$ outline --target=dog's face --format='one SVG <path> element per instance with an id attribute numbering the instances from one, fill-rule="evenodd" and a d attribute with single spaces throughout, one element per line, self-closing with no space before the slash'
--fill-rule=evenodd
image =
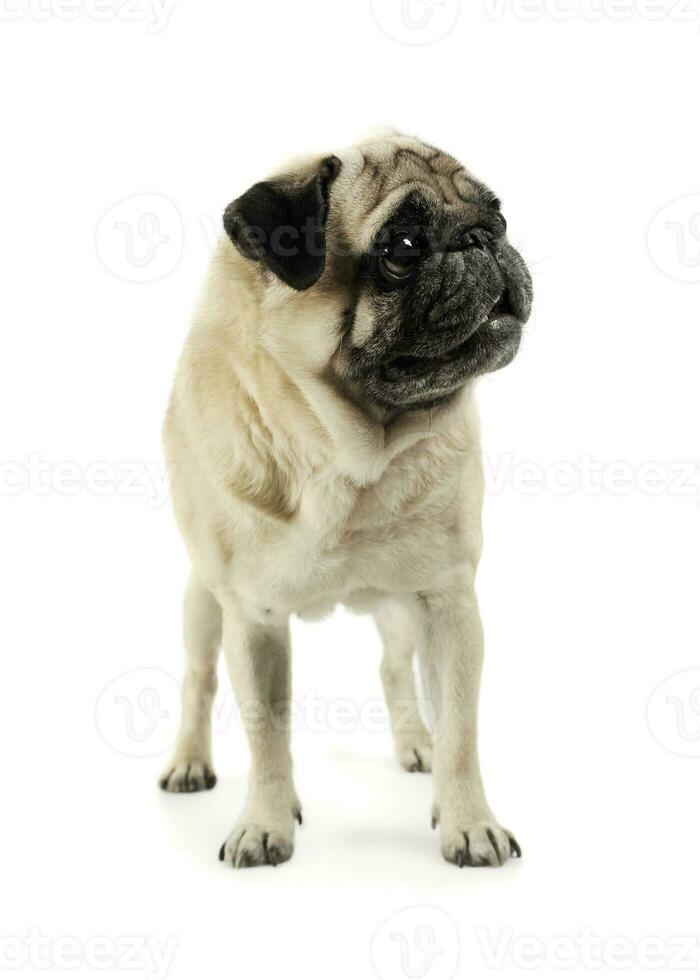
<path id="1" fill-rule="evenodd" d="M 529 316 L 532 296 L 531 279 L 524 262 L 508 241 L 498 198 L 448 155 L 408 137 L 394 136 L 364 143 L 343 153 L 302 165 L 299 171 L 255 186 L 227 209 L 223 224 L 242 254 L 260 263 L 262 281 L 271 294 L 265 339 L 284 360 L 329 376 L 355 400 L 389 413 L 444 403 L 473 378 L 508 364 L 517 352 L 523 325 Z"/>

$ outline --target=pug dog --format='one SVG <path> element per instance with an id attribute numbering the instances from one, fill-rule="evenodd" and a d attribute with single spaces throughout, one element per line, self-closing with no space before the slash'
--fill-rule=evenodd
<path id="1" fill-rule="evenodd" d="M 224 228 L 178 369 L 163 433 L 175 511 L 193 566 L 184 601 L 185 668 L 180 736 L 160 784 L 168 792 L 193 792 L 214 787 L 210 727 L 219 651 L 222 647 L 247 731 L 251 760 L 247 800 L 218 857 L 233 868 L 282 863 L 291 857 L 302 810 L 293 779 L 290 749 L 290 616 L 321 617 L 339 604 L 375 616 L 383 644 L 381 674 L 399 763 L 408 771 L 434 771 L 433 827 L 439 827 L 443 857 L 458 866 L 501 865 L 522 852 L 513 834 L 499 823 L 486 800 L 477 753 L 477 708 L 484 638 L 473 584 L 481 549 L 482 474 L 474 386 L 478 378 L 511 362 L 531 310 L 532 288 L 526 265 L 507 237 L 498 197 L 451 156 L 413 137 L 392 133 L 366 140 L 333 155 L 300 158 L 244 193 L 225 208 Z M 422 699 L 414 686 L 413 655 L 420 667 Z"/>

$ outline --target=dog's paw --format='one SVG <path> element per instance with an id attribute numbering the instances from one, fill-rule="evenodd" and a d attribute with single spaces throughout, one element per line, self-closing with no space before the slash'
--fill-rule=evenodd
<path id="1" fill-rule="evenodd" d="M 236 868 L 241 868 L 265 865 L 275 866 L 289 860 L 292 856 L 294 848 L 294 832 L 267 829 L 261 825 L 243 823 L 236 826 L 219 850 L 219 860 Z"/>
<path id="2" fill-rule="evenodd" d="M 395 752 L 400 765 L 408 772 L 430 772 L 432 768 L 432 740 L 428 731 L 424 730 L 413 733 L 407 732 L 395 740 Z"/>
<path id="3" fill-rule="evenodd" d="M 219 860 L 236 868 L 253 867 L 263 865 L 277 865 L 288 861 L 293 855 L 295 822 L 302 823 L 301 805 L 291 786 L 288 791 L 272 786 L 249 800 L 238 822 L 221 847 L 219 853 Z"/>
<path id="4" fill-rule="evenodd" d="M 521 848 L 511 832 L 503 828 L 493 819 L 476 821 L 462 821 L 457 824 L 453 824 L 441 822 L 441 841 L 442 853 L 446 861 L 462 867 L 501 866 L 511 857 L 521 857 Z M 437 825 L 438 819 L 434 814 L 433 827 Z"/>
<path id="5" fill-rule="evenodd" d="M 184 760 L 171 765 L 162 775 L 159 781 L 159 787 L 165 791 L 178 793 L 183 792 L 191 793 L 211 789 L 216 785 L 217 778 L 209 764 L 200 760 Z"/>

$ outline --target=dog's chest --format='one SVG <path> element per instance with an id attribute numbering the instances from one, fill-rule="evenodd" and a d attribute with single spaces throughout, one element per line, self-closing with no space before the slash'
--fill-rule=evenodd
<path id="1" fill-rule="evenodd" d="M 248 551 L 236 564 L 234 588 L 254 619 L 265 622 L 294 613 L 306 618 L 317 618 L 331 611 L 337 603 L 343 603 L 362 612 L 387 595 L 417 591 L 425 586 L 443 566 L 454 544 L 449 535 L 450 513 L 440 490 L 417 493 L 414 482 L 397 479 L 368 488 L 358 488 L 346 480 L 323 473 L 304 487 L 297 520 L 268 534 L 264 544 Z"/>

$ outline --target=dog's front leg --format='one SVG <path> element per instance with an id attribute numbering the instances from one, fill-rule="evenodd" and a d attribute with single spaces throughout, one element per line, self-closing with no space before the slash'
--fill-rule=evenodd
<path id="1" fill-rule="evenodd" d="M 294 821 L 301 821 L 301 808 L 293 785 L 289 727 L 291 687 L 290 646 L 288 623 L 278 627 L 263 626 L 249 622 L 233 602 L 224 602 L 223 648 L 249 744 L 251 758 L 248 797 L 240 818 L 221 848 L 219 859 L 236 867 L 281 863 L 292 856 L 294 844 Z"/>
<path id="2" fill-rule="evenodd" d="M 447 588 L 418 596 L 415 607 L 418 622 L 419 658 L 425 691 L 433 726 L 433 766 L 435 790 L 433 825 L 440 824 L 442 852 L 446 860 L 460 865 L 501 865 L 511 856 L 520 856 L 520 850 L 515 838 L 495 820 L 485 797 L 478 759 L 477 738 L 478 699 L 483 655 L 483 633 L 476 597 L 471 583 L 466 577 L 450 583 Z"/>

